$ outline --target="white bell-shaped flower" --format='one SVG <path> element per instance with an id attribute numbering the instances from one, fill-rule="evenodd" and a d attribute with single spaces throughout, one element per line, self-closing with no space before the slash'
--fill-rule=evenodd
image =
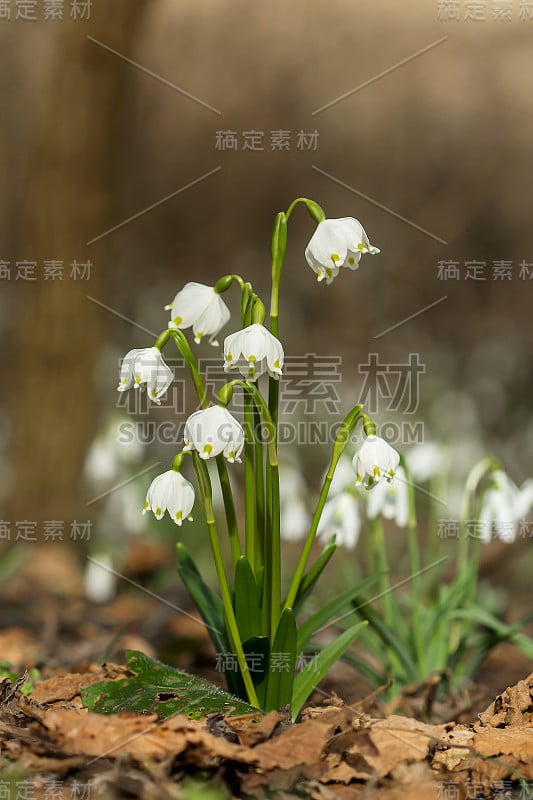
<path id="1" fill-rule="evenodd" d="M 280 378 L 284 361 L 284 352 L 280 341 L 274 336 L 261 324 L 256 323 L 228 336 L 224 343 L 224 370 L 238 369 L 247 380 L 256 381 L 266 370 L 272 378 Z"/>
<path id="2" fill-rule="evenodd" d="M 159 521 L 167 510 L 173 522 L 181 526 L 184 517 L 192 521 L 191 512 L 194 504 L 195 494 L 193 485 L 178 472 L 172 469 L 156 477 L 152 482 L 148 490 L 143 512 L 146 513 L 151 510 Z"/>
<path id="3" fill-rule="evenodd" d="M 358 502 L 354 496 L 347 492 L 343 492 L 328 500 L 325 504 L 317 530 L 317 537 L 324 539 L 328 539 L 335 533 L 337 544 L 343 545 L 349 549 L 356 548 L 361 526 L 361 520 Z"/>
<path id="4" fill-rule="evenodd" d="M 384 440 L 376 435 L 369 435 L 359 450 L 355 455 L 352 463 L 356 476 L 356 485 L 364 485 L 368 490 L 383 478 L 391 482 L 398 467 L 400 459 L 399 454 Z"/>
<path id="5" fill-rule="evenodd" d="M 117 391 L 126 391 L 133 385 L 137 390 L 141 385 L 146 384 L 148 395 L 153 402 L 160 404 L 160 398 L 167 390 L 174 378 L 173 372 L 163 359 L 161 351 L 155 347 L 150 348 L 134 349 L 128 352 L 123 360 L 120 373 L 120 380 Z"/>
<path id="6" fill-rule="evenodd" d="M 520 492 L 512 480 L 501 470 L 496 470 L 491 474 L 492 484 L 486 491 L 482 500 L 479 518 L 481 540 L 485 543 L 489 543 L 493 529 L 497 538 L 504 542 L 511 543 L 516 539 L 518 521 L 521 509 Z"/>
<path id="7" fill-rule="evenodd" d="M 188 419 L 185 425 L 184 436 L 185 444 L 184 451 L 197 450 L 202 460 L 218 456 L 221 452 L 229 462 L 240 461 L 240 455 L 244 446 L 245 437 L 243 428 L 240 424 L 225 407 L 214 406 L 194 412 Z"/>
<path id="8" fill-rule="evenodd" d="M 171 310 L 171 321 L 167 324 L 169 328 L 187 329 L 192 326 L 195 342 L 199 343 L 204 336 L 209 336 L 210 344 L 217 346 L 218 342 L 216 336 L 230 318 L 230 311 L 219 293 L 215 291 L 214 287 L 194 282 L 189 282 L 176 295 L 171 303 L 165 306 L 165 310 Z"/>
<path id="9" fill-rule="evenodd" d="M 367 512 L 369 518 L 374 519 L 379 515 L 389 520 L 394 520 L 397 526 L 402 528 L 407 526 L 409 514 L 408 487 L 405 470 L 399 465 L 391 482 L 380 481 L 368 495 Z"/>
<path id="10" fill-rule="evenodd" d="M 353 270 L 357 269 L 362 255 L 366 253 L 375 254 L 381 252 L 378 248 L 370 244 L 368 237 L 360 222 L 353 217 L 334 219 L 326 219 L 319 223 L 305 251 L 305 256 L 309 265 L 317 275 L 317 280 L 330 284 L 338 274 L 342 266 Z"/>

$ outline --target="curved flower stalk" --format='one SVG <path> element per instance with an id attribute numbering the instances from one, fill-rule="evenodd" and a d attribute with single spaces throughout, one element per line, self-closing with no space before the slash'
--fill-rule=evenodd
<path id="1" fill-rule="evenodd" d="M 317 537 L 324 539 L 330 539 L 332 535 L 336 535 L 336 544 L 343 546 L 350 550 L 355 548 L 358 540 L 361 528 L 361 519 L 358 501 L 353 495 L 347 492 L 342 492 L 329 499 L 326 503 L 318 526 Z"/>
<path id="2" fill-rule="evenodd" d="M 143 512 L 146 513 L 151 510 L 159 521 L 167 510 L 170 517 L 177 525 L 181 526 L 184 518 L 192 521 L 191 512 L 194 504 L 195 496 L 194 486 L 177 471 L 172 469 L 154 478 L 148 490 Z"/>
<path id="3" fill-rule="evenodd" d="M 327 284 L 331 284 L 343 266 L 354 271 L 358 268 L 362 255 L 367 253 L 374 254 L 381 252 L 378 248 L 370 244 L 367 234 L 359 221 L 352 217 L 334 219 L 325 219 L 319 223 L 305 251 L 306 260 L 317 276 L 319 282 L 325 280 Z"/>
<path id="4" fill-rule="evenodd" d="M 335 471 L 329 490 L 329 498 L 333 497 L 344 492 L 352 490 L 354 483 L 354 474 L 351 457 L 344 452 L 339 459 Z"/>
<path id="5" fill-rule="evenodd" d="M 230 320 L 230 311 L 215 287 L 194 282 L 189 282 L 176 295 L 171 303 L 165 306 L 165 310 L 171 310 L 171 318 L 168 324 L 168 328 L 185 330 L 192 327 L 195 343 L 200 343 L 204 336 L 209 336 L 209 343 L 218 347 L 217 335 L 222 328 Z"/>
<path id="6" fill-rule="evenodd" d="M 255 323 L 226 337 L 224 344 L 224 368 L 226 372 L 233 369 L 238 369 L 243 377 L 251 381 L 257 380 L 263 373 L 268 372 L 269 376 L 277 379 L 281 376 L 284 359 L 284 351 L 281 342 L 266 329 L 262 324 Z"/>
<path id="7" fill-rule="evenodd" d="M 136 390 L 146 383 L 147 392 L 150 399 L 157 404 L 160 404 L 160 398 L 168 389 L 174 378 L 173 372 L 164 360 L 159 347 L 150 347 L 130 350 L 123 359 L 120 374 L 120 380 L 117 389 L 121 392 L 128 390 L 132 385 Z"/>
<path id="8" fill-rule="evenodd" d="M 390 482 L 393 478 L 400 462 L 400 455 L 385 440 L 372 433 L 366 439 L 361 447 L 353 458 L 353 468 L 356 475 L 356 486 L 364 485 L 366 489 L 371 489 L 383 478 Z"/>
<path id="9" fill-rule="evenodd" d="M 244 445 L 244 432 L 242 427 L 226 408 L 216 405 L 193 413 L 188 419 L 185 425 L 184 438 L 185 443 L 184 452 L 196 450 L 202 460 L 218 456 L 221 452 L 231 464 L 236 461 L 240 462 L 240 458 Z"/>
<path id="10" fill-rule="evenodd" d="M 393 520 L 398 527 L 403 528 L 407 526 L 409 518 L 409 498 L 406 474 L 402 466 L 398 466 L 391 481 L 379 481 L 369 493 L 367 507 L 367 514 L 370 519 L 374 519 L 380 515 L 389 520 Z"/>

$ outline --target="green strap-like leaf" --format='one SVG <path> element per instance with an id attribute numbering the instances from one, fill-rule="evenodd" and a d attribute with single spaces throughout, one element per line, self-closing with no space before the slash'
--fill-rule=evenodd
<path id="1" fill-rule="evenodd" d="M 257 585 L 250 563 L 246 556 L 242 556 L 236 561 L 235 576 L 234 605 L 237 624 L 242 642 L 262 634 Z"/>
<path id="2" fill-rule="evenodd" d="M 162 719 L 177 714 L 183 714 L 196 719 L 202 718 L 209 713 L 221 711 L 238 714 L 254 712 L 261 713 L 247 703 L 231 695 L 208 682 L 154 660 L 139 652 L 127 650 L 126 654 L 128 670 L 133 674 L 121 680 L 96 683 L 81 690 L 82 703 L 92 711 L 104 714 L 118 713 L 122 711 L 141 712 L 156 712 Z"/>
<path id="3" fill-rule="evenodd" d="M 299 585 L 294 603 L 293 610 L 296 615 L 300 612 L 306 599 L 312 591 L 317 581 L 336 549 L 336 543 L 333 541 L 328 543 L 322 552 L 307 573 L 305 573 Z"/>
<path id="4" fill-rule="evenodd" d="M 293 688 L 296 660 L 297 630 L 294 612 L 290 609 L 285 609 L 282 614 L 276 632 L 270 656 L 270 664 L 268 676 L 268 684 L 266 697 L 265 710 L 275 710 L 291 703 Z"/>
<path id="5" fill-rule="evenodd" d="M 316 632 L 321 628 L 332 621 L 332 619 L 342 608 L 348 604 L 356 597 L 366 591 L 379 580 L 380 574 L 370 576 L 356 587 L 346 591 L 324 605 L 321 609 L 306 620 L 298 629 L 297 652 L 299 653 L 304 650 Z"/>
<path id="6" fill-rule="evenodd" d="M 387 679 L 383 672 L 379 672 L 371 666 L 363 659 L 351 653 L 345 652 L 342 658 L 344 661 L 354 667 L 362 676 L 368 680 L 370 684 L 376 688 L 384 685 Z"/>
<path id="7" fill-rule="evenodd" d="M 270 656 L 270 643 L 267 636 L 255 636 L 242 643 L 243 650 L 260 707 L 264 709 L 266 698 L 268 673 Z M 231 692 L 239 697 L 247 698 L 246 691 L 242 677 L 234 660 L 233 670 L 225 670 L 226 683 Z"/>
<path id="8" fill-rule="evenodd" d="M 304 668 L 295 678 L 292 702 L 292 714 L 294 719 L 315 687 L 335 662 L 340 659 L 348 647 L 360 634 L 362 630 L 368 623 L 364 621 L 356 624 L 343 633 L 319 652 Z"/>
<path id="9" fill-rule="evenodd" d="M 514 644 L 529 658 L 533 658 L 533 640 L 523 634 L 519 633 L 517 624 L 510 625 L 504 622 L 490 612 L 478 606 L 475 606 L 469 609 L 456 611 L 452 616 L 458 618 L 467 619 L 485 626 L 495 634 L 500 641 L 509 641 Z"/>
<path id="10" fill-rule="evenodd" d="M 182 543 L 177 543 L 177 549 L 179 561 L 178 572 L 202 618 L 217 653 L 227 653 L 230 649 L 228 644 L 229 640 L 225 634 L 224 613 L 222 601 L 218 596 L 203 580 L 195 563 L 185 547 Z"/>
<path id="11" fill-rule="evenodd" d="M 415 662 L 401 640 L 392 629 L 385 625 L 381 618 L 371 609 L 370 604 L 361 597 L 353 600 L 354 611 L 355 611 L 367 620 L 373 630 L 383 642 L 387 646 L 393 649 L 405 669 L 407 680 L 413 682 L 419 679 L 419 676 Z"/>

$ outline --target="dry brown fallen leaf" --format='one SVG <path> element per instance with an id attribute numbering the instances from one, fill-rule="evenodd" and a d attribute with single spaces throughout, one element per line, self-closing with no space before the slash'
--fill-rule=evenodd
<path id="1" fill-rule="evenodd" d="M 161 721 L 153 714 L 99 715 L 77 707 L 81 687 L 100 680 L 125 674 L 122 666 L 91 666 L 87 671 L 59 676 L 38 683 L 32 698 L 15 696 L 0 709 L 0 744 L 5 757 L 38 771 L 57 762 L 57 773 L 62 774 L 61 762 L 94 770 L 113 764 L 172 782 L 177 770 L 186 775 L 198 769 L 229 776 L 247 794 L 260 798 L 277 788 L 282 794 L 297 791 L 318 800 L 381 798 L 429 800 L 438 797 L 439 784 L 477 781 L 488 789 L 497 781 L 522 777 L 533 779 L 533 730 L 531 724 L 533 676 L 506 690 L 480 716 L 476 725 L 429 725 L 409 717 L 393 716 L 377 719 L 336 701 L 324 706 L 305 709 L 300 722 L 291 725 L 285 713 L 273 712 L 263 717 L 251 714 L 230 718 L 212 715 L 206 720 L 196 721 L 180 715 Z"/>
<path id="2" fill-rule="evenodd" d="M 503 726 L 524 727 L 531 727 L 533 723 L 533 673 L 527 679 L 520 681 L 514 686 L 508 688 L 491 703 L 485 712 L 479 714 L 479 719 L 482 725 L 498 728 Z"/>
<path id="3" fill-rule="evenodd" d="M 45 680 L 37 682 L 31 696 L 32 701 L 41 704 L 47 704 L 61 701 L 72 700 L 75 696 L 80 694 L 81 689 L 97 682 L 122 678 L 127 674 L 127 669 L 116 665 L 107 665 L 102 668 L 89 667 L 88 671 L 80 673 L 71 673 L 55 676 Z"/>

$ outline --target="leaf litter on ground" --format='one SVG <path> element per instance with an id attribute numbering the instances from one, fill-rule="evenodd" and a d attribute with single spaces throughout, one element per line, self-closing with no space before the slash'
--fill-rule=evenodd
<path id="1" fill-rule="evenodd" d="M 0 683 L 0 767 L 4 775 L 24 773 L 33 776 L 36 792 L 47 774 L 68 781 L 82 778 L 94 786 L 93 800 L 102 786 L 115 791 L 125 781 L 136 787 L 132 794 L 144 800 L 171 795 L 184 781 L 201 775 L 202 785 L 219 785 L 221 797 L 305 797 L 333 800 L 339 798 L 377 797 L 442 798 L 444 786 L 458 787 L 466 797 L 472 785 L 490 797 L 496 788 L 533 780 L 533 675 L 504 690 L 472 724 L 441 723 L 432 724 L 401 715 L 371 716 L 363 702 L 348 706 L 334 696 L 320 706 L 306 708 L 294 724 L 287 709 L 263 714 L 209 684 L 138 653 L 130 653 L 127 666 L 89 664 L 84 672 L 68 673 L 37 682 L 31 696 L 25 696 L 9 678 Z"/>

